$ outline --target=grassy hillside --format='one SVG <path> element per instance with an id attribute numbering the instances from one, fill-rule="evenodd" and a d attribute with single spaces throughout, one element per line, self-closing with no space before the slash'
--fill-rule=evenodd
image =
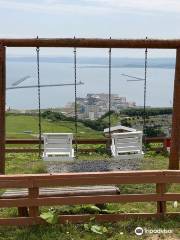
<path id="1" fill-rule="evenodd" d="M 33 138 L 37 137 L 38 131 L 38 117 L 34 116 L 18 115 L 8 115 L 6 118 L 6 130 L 7 138 Z M 63 132 L 67 132 L 74 133 L 75 131 L 74 122 L 68 121 L 50 122 L 50 121 L 46 119 L 42 119 L 42 132 L 59 132 L 59 133 Z M 78 137 L 83 138 L 101 138 L 103 137 L 102 133 L 85 126 L 81 123 L 78 123 Z M 32 131 L 32 134 L 30 134 L 24 133 L 24 131 Z"/>
<path id="2" fill-rule="evenodd" d="M 21 239 L 26 240 L 35 240 L 37 239 L 48 240 L 52 239 L 57 240 L 61 239 L 66 240 L 80 239 L 87 240 L 95 239 L 99 240 L 103 239 L 116 240 L 142 239 L 153 240 L 159 239 L 175 240 L 180 239 L 180 218 L 178 217 L 173 219 L 166 218 L 166 219 L 146 221 L 142 220 L 133 220 L 116 223 L 98 223 L 90 222 L 89 225 L 94 224 L 105 228 L 106 231 L 101 234 L 98 234 L 88 229 L 87 225 L 79 224 L 51 225 L 19 228 L 13 227 L 0 227 L 0 239 L 17 240 Z M 33 116 L 16 115 L 10 115 L 6 117 L 7 137 L 10 138 L 33 138 L 37 137 L 38 131 L 38 118 Z M 7 154 L 6 165 L 7 174 L 22 173 L 40 173 L 45 171 L 42 161 L 37 158 L 37 154 L 27 153 L 29 154 L 15 154 L 11 153 Z M 156 212 L 156 203 L 147 202 L 149 203 L 135 203 L 107 204 L 106 209 L 109 213 L 118 212 Z M 142 163 L 141 168 L 146 170 L 149 169 L 167 169 L 168 165 L 168 157 L 158 155 L 153 152 L 147 152 Z M 74 122 L 65 121 L 51 122 L 45 119 L 42 119 L 42 132 L 74 132 Z M 154 184 L 128 185 L 119 185 L 122 194 L 135 193 L 152 193 L 156 190 Z M 135 236 L 134 229 L 138 226 L 149 229 L 168 229 L 173 230 L 173 234 L 146 235 L 146 234 L 141 237 Z M 79 123 L 78 128 L 79 136 L 84 137 L 95 138 L 102 137 L 102 133 L 86 127 L 81 123 Z M 56 208 L 59 214 L 80 213 L 85 210 L 85 206 L 60 206 Z M 1 216 L 6 217 L 13 216 L 17 216 L 17 211 L 14 207 L 10 209 L 1 209 Z M 173 212 L 180 212 L 180 203 L 177 208 L 174 208 L 172 202 L 167 202 L 167 210 Z M 172 184 L 169 188 L 169 192 L 180 192 L 180 184 Z M 114 124 L 119 121 L 119 115 L 113 115 L 112 118 Z M 84 157 L 93 159 L 96 157 L 92 154 Z M 46 212 L 48 208 L 41 208 L 41 212 Z M 32 134 L 24 134 L 27 130 L 32 131 Z M 103 154 L 99 154 L 99 156 L 104 158 Z M 107 116 L 103 121 L 108 121 Z M 86 208 L 87 213 L 89 213 Z"/>
<path id="3" fill-rule="evenodd" d="M 94 224 L 102 227 L 106 227 L 106 231 L 104 233 L 100 234 L 95 233 L 87 228 L 87 225 L 81 224 L 77 224 L 51 225 L 19 228 L 13 227 L 0 227 L 0 239 L 17 240 L 21 239 L 26 240 L 35 240 L 37 239 L 48 240 L 52 239 L 57 240 L 61 239 L 66 240 L 80 239 L 87 240 L 102 240 L 106 239 L 113 240 L 127 240 L 131 239 L 133 240 L 137 239 L 152 240 L 161 240 L 165 239 L 170 240 L 175 240 L 180 239 L 180 218 L 179 217 L 172 219 L 166 218 L 161 220 L 157 219 L 144 221 L 139 219 L 115 223 L 99 223 L 89 222 L 89 226 Z M 17 163 L 21 168 L 21 173 L 35 173 L 43 171 L 41 163 L 33 153 L 30 158 L 30 154 L 9 154 L 7 165 L 8 173 L 14 173 L 17 169 Z M 156 204 L 150 202 L 146 203 L 140 202 L 138 203 L 113 203 L 105 205 L 105 210 L 110 213 L 119 212 L 119 213 L 130 212 L 156 212 Z M 167 169 L 168 158 L 149 152 L 143 161 L 142 169 Z M 127 184 L 119 185 L 121 194 L 151 193 L 155 192 L 155 184 L 137 184 L 133 185 Z M 67 214 L 88 213 L 93 206 L 91 205 L 82 205 L 78 206 L 61 206 L 55 207 L 59 214 Z M 173 234 L 144 234 L 143 236 L 139 237 L 135 235 L 134 231 L 137 226 L 149 229 L 168 229 L 173 230 Z M 1 216 L 6 217 L 13 216 L 17 216 L 17 211 L 14 207 L 10 209 L 1 209 Z M 175 209 L 172 202 L 167 202 L 167 210 L 173 212 L 180 212 L 180 205 Z M 180 188 L 179 184 L 173 184 L 168 188 L 169 192 L 179 192 Z M 41 208 L 41 212 L 47 212 L 48 208 L 45 207 Z M 28 156 L 32 161 L 26 161 Z"/>

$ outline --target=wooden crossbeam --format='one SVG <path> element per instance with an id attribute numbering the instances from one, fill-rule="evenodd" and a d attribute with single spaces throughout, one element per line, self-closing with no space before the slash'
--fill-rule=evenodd
<path id="1" fill-rule="evenodd" d="M 175 49 L 180 47 L 180 39 L 125 39 L 102 39 L 94 38 L 96 39 L 88 38 L 42 38 L 36 39 L 38 38 L 22 39 L 9 39 L 5 38 L 7 39 L 0 39 L 0 43 L 2 46 L 11 47 L 68 47 L 89 48 L 136 48 L 169 49 Z"/>

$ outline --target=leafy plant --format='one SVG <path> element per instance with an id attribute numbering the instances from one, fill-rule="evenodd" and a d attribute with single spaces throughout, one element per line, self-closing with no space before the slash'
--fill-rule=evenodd
<path id="1" fill-rule="evenodd" d="M 108 232 L 107 228 L 106 227 L 94 224 L 93 225 L 90 221 L 90 223 L 84 224 L 84 228 L 86 231 L 90 231 L 94 233 L 102 235 L 103 234 Z"/>
<path id="2" fill-rule="evenodd" d="M 94 205 L 89 205 L 85 206 L 82 206 L 82 210 L 85 212 L 92 213 L 100 213 L 101 211 L 102 210 L 98 207 Z"/>
<path id="3" fill-rule="evenodd" d="M 58 222 L 58 215 L 55 209 L 50 209 L 48 210 L 50 211 L 46 212 L 43 213 L 39 216 L 48 223 L 51 224 L 57 224 Z"/>

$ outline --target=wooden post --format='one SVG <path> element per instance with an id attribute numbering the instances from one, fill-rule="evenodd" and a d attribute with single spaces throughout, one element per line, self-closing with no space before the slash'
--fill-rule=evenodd
<path id="1" fill-rule="evenodd" d="M 176 170 L 180 169 L 179 168 L 180 152 L 180 48 L 178 48 L 176 54 L 176 66 L 175 71 L 174 90 L 173 109 L 172 125 L 172 129 L 171 144 L 170 152 L 169 169 Z"/>
<path id="2" fill-rule="evenodd" d="M 157 202 L 157 214 L 162 214 L 160 215 L 164 216 L 166 212 L 166 202 L 164 201 L 159 201 L 161 202 Z M 156 193 L 160 194 L 164 194 L 166 191 L 166 184 L 162 183 L 158 183 L 157 185 L 156 183 Z"/>
<path id="3" fill-rule="evenodd" d="M 29 216 L 32 217 L 37 217 L 39 214 L 39 207 L 37 206 L 31 206 L 33 207 L 29 207 Z M 29 188 L 29 198 L 33 198 L 31 199 L 35 198 L 38 198 L 39 196 L 39 188 Z"/>
<path id="4" fill-rule="evenodd" d="M 0 174 L 5 174 L 5 108 L 6 88 L 6 51 L 5 47 L 0 46 Z"/>

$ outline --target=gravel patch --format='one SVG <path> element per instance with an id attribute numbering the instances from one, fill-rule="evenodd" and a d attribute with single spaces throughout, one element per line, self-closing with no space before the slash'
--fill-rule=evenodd
<path id="1" fill-rule="evenodd" d="M 115 159 L 107 159 L 105 160 L 76 160 L 69 162 L 48 161 L 45 162 L 45 164 L 47 172 L 51 173 L 56 172 L 56 173 L 67 172 L 93 172 L 112 171 L 119 171 L 132 170 L 136 170 L 140 169 L 140 167 L 142 160 L 138 159 L 129 159 L 125 160 Z"/>

